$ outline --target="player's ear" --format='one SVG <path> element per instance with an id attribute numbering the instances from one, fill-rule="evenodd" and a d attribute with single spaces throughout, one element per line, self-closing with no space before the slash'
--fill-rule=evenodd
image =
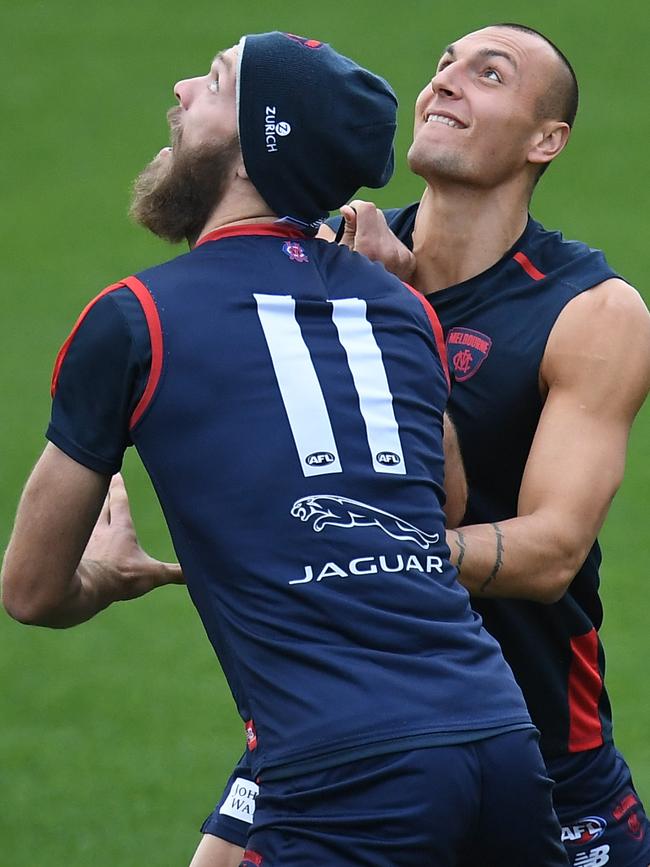
<path id="1" fill-rule="evenodd" d="M 527 156 L 529 162 L 537 164 L 547 163 L 553 160 L 564 148 L 568 140 L 571 131 L 568 123 L 548 120 L 539 127 L 534 136 L 532 145 Z"/>
<path id="2" fill-rule="evenodd" d="M 250 180 L 244 164 L 243 157 L 240 155 L 236 165 L 236 177 L 243 180 Z"/>

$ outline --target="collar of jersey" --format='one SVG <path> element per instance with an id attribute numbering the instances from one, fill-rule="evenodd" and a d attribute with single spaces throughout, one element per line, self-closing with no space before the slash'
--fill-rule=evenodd
<path id="1" fill-rule="evenodd" d="M 219 240 L 226 238 L 241 236 L 268 236 L 293 239 L 306 239 L 308 236 L 304 233 L 294 228 L 281 225 L 278 223 L 261 223 L 259 224 L 251 223 L 228 226 L 209 232 L 200 239 L 195 246 L 195 248 L 207 242 Z"/>

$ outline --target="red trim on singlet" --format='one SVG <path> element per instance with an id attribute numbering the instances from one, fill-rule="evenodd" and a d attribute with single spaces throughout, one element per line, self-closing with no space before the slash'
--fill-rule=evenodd
<path id="1" fill-rule="evenodd" d="M 451 387 L 446 348 L 444 337 L 443 330 L 436 313 L 432 306 L 422 294 L 407 283 L 404 282 L 404 286 L 411 291 L 416 298 L 420 301 L 427 315 L 432 328 L 448 389 L 450 391 Z"/>
<path id="2" fill-rule="evenodd" d="M 577 752 L 596 748 L 603 744 L 602 726 L 598 710 L 599 701 L 603 687 L 603 683 L 598 661 L 598 637 L 595 627 L 588 634 L 571 638 L 572 657 L 569 671 L 568 694 L 569 716 L 569 731 L 568 746 L 569 752 Z"/>
<path id="3" fill-rule="evenodd" d="M 149 375 L 145 389 L 130 419 L 129 427 L 133 428 L 148 406 L 159 381 L 162 369 L 163 345 L 161 324 L 154 301 L 146 286 L 135 277 L 131 276 L 107 287 L 86 305 L 76 322 L 70 334 L 60 349 L 55 362 L 51 386 L 51 397 L 55 395 L 61 369 L 70 345 L 88 313 L 97 301 L 107 294 L 126 285 L 135 294 L 140 303 L 144 313 L 150 337 L 151 347 L 151 365 Z"/>
<path id="4" fill-rule="evenodd" d="M 308 235 L 296 229 L 275 224 L 270 223 L 268 224 L 246 224 L 230 226 L 215 230 L 205 235 L 196 243 L 195 248 L 207 242 L 230 237 L 243 236 L 269 236 L 294 239 L 306 239 Z"/>
<path id="5" fill-rule="evenodd" d="M 88 303 L 79 316 L 68 337 L 60 348 L 55 361 L 52 377 L 50 393 L 52 398 L 55 396 L 61 369 L 70 346 L 76 334 L 88 313 L 99 299 L 124 285 L 123 281 L 112 284 L 107 287 Z"/>
<path id="6" fill-rule="evenodd" d="M 526 272 L 531 278 L 537 281 L 545 279 L 546 275 L 537 269 L 523 252 L 516 252 L 513 256 L 513 258 Z"/>
<path id="7" fill-rule="evenodd" d="M 154 300 L 145 284 L 135 277 L 131 276 L 122 281 L 124 285 L 128 286 L 138 299 L 144 312 L 150 337 L 151 351 L 151 363 L 149 375 L 145 389 L 131 416 L 128 428 L 132 429 L 138 422 L 150 403 L 161 376 L 163 359 L 163 343 L 162 330 L 159 315 Z"/>

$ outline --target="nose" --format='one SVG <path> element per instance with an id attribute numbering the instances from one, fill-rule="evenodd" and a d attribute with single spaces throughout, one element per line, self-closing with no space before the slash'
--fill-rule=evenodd
<path id="1" fill-rule="evenodd" d="M 441 69 L 433 78 L 430 85 L 431 89 L 434 94 L 441 94 L 451 98 L 457 98 L 462 95 L 462 85 L 461 87 L 459 72 L 455 63 L 451 63 Z"/>
<path id="2" fill-rule="evenodd" d="M 174 87 L 174 95 L 181 107 L 186 108 L 190 105 L 193 88 L 192 86 L 195 79 L 184 79 L 177 82 Z"/>

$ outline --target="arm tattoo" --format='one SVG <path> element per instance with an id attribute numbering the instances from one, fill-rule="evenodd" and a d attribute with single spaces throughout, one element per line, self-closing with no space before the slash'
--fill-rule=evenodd
<path id="1" fill-rule="evenodd" d="M 503 535 L 500 526 L 496 523 L 492 523 L 492 527 L 494 528 L 496 539 L 496 553 L 495 562 L 491 572 L 487 578 L 480 587 L 480 592 L 484 592 L 488 586 L 496 577 L 503 563 Z"/>
<path id="2" fill-rule="evenodd" d="M 458 529 L 456 529 L 455 532 L 457 536 L 456 543 L 458 547 L 459 551 L 456 567 L 458 570 L 460 572 L 466 549 L 465 542 L 465 538 L 462 532 Z"/>

